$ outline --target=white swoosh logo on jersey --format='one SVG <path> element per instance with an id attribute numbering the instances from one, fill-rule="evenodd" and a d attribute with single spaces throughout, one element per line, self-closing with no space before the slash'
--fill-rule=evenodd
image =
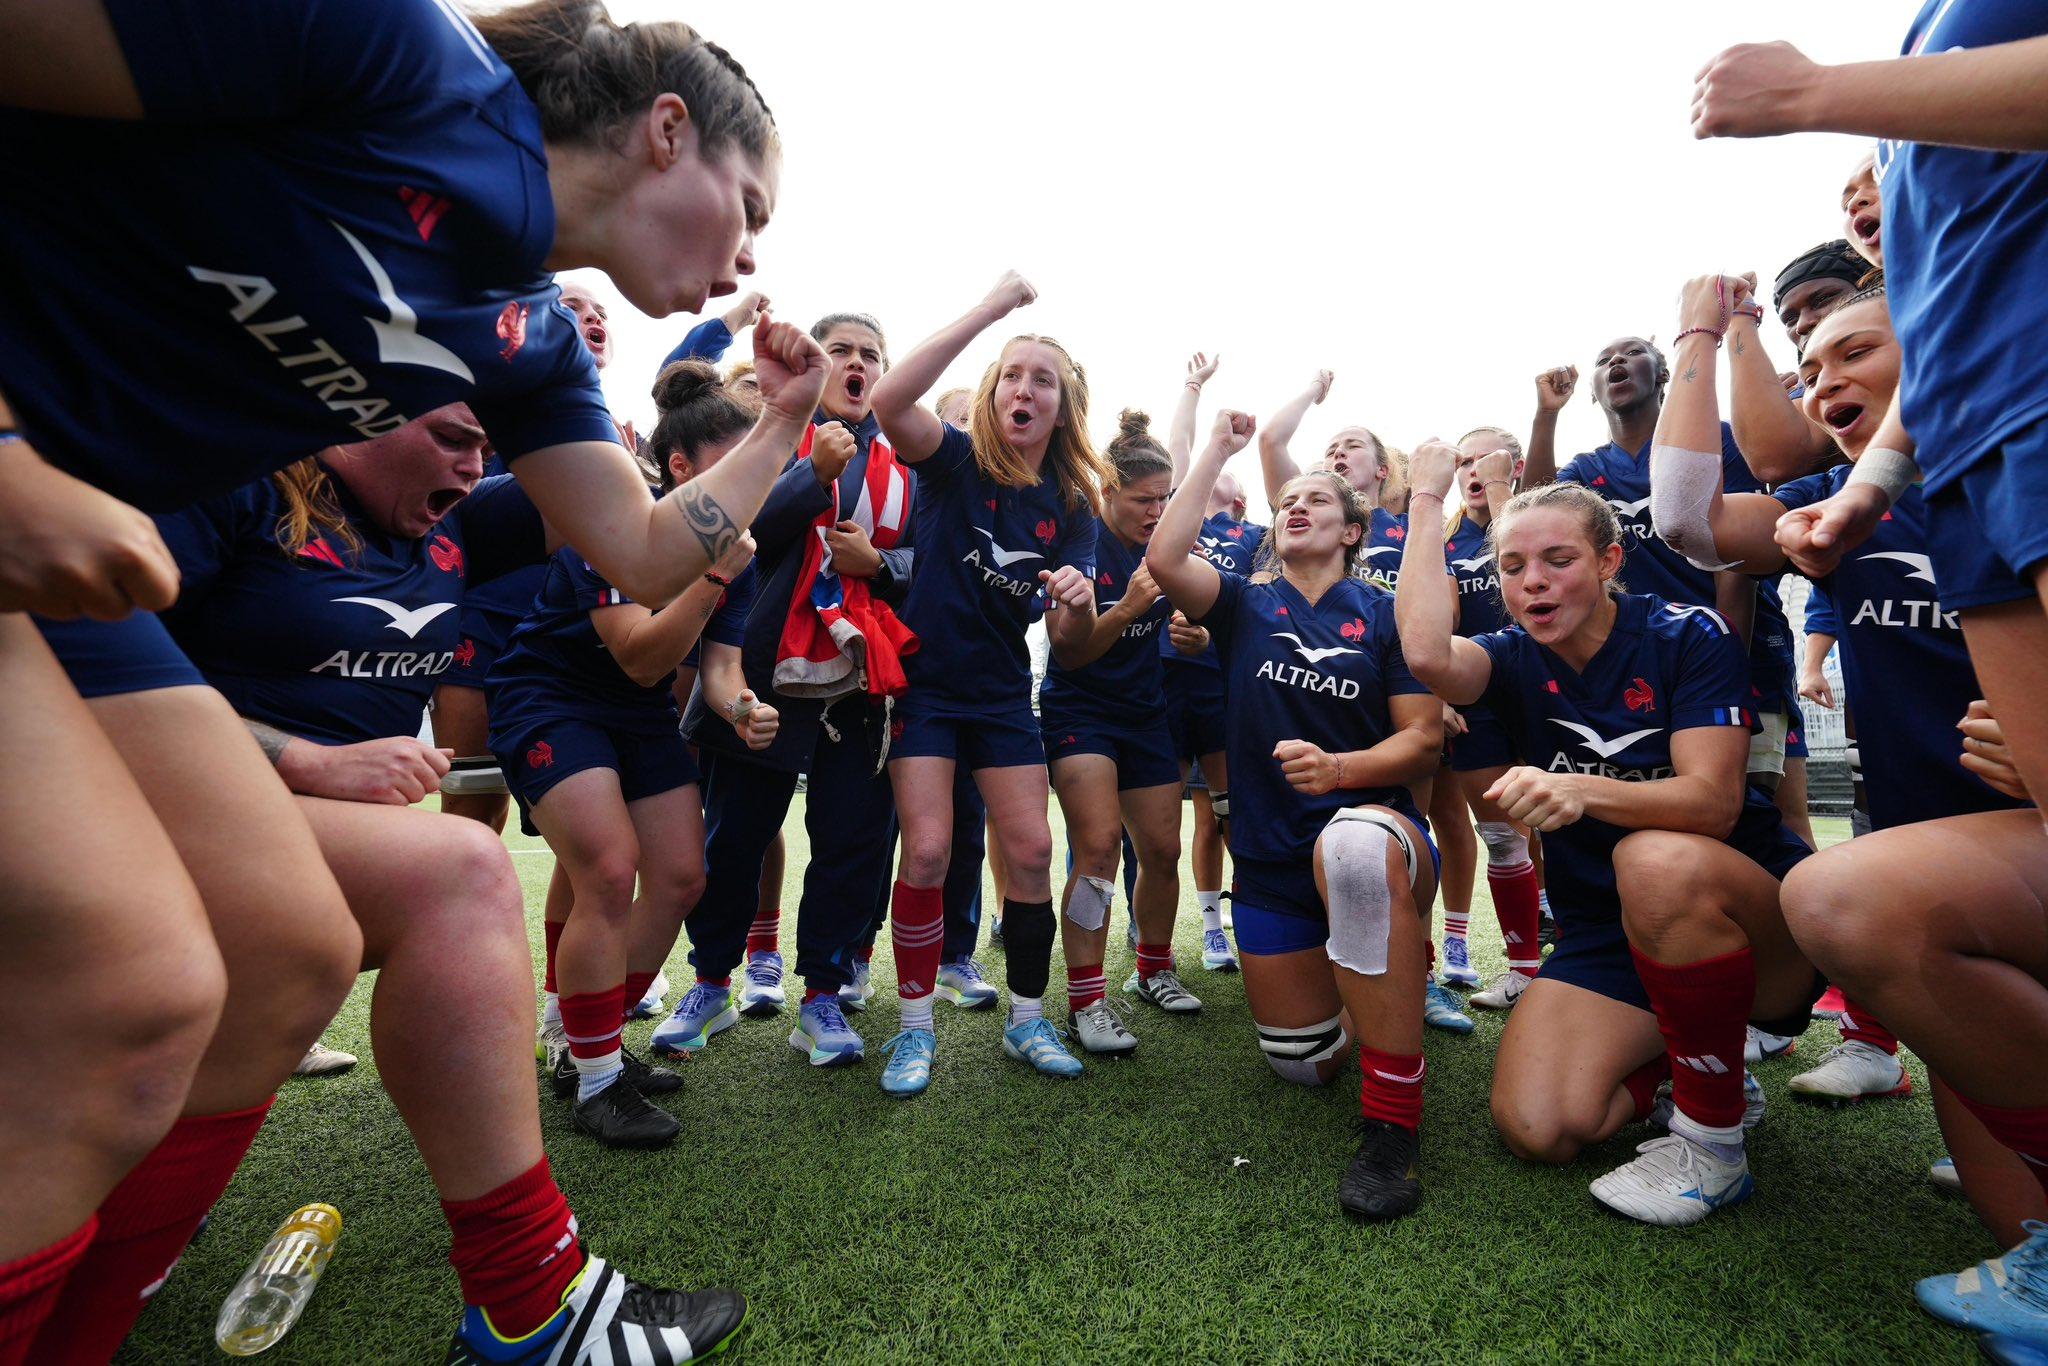
<path id="1" fill-rule="evenodd" d="M 1297 634 L 1290 633 L 1274 633 L 1274 637 L 1291 641 L 1297 653 L 1311 664 L 1318 664 L 1331 657 L 1363 653 L 1362 651 L 1348 647 L 1312 648 L 1304 646 Z"/>
<path id="2" fill-rule="evenodd" d="M 980 528 L 974 528 L 977 532 L 987 538 L 990 544 L 992 556 L 1001 568 L 1023 560 L 1043 558 L 1040 552 L 1006 550 L 996 542 L 991 532 Z"/>
<path id="3" fill-rule="evenodd" d="M 1641 730 L 1610 740 L 1604 739 L 1590 727 L 1579 723 L 1553 717 L 1552 721 L 1580 736 L 1583 745 L 1603 760 L 1611 758 L 1634 742 L 1661 733 L 1662 727 Z"/>
<path id="4" fill-rule="evenodd" d="M 1401 555 L 1403 547 L 1398 546 L 1378 546 L 1368 548 L 1365 552 L 1365 558 L 1372 559 L 1386 554 Z"/>
<path id="5" fill-rule="evenodd" d="M 1729 628 L 1725 619 L 1716 609 L 1698 605 L 1667 603 L 1664 609 L 1672 615 L 1682 617 L 1703 616 L 1724 635 L 1729 633 Z"/>
<path id="6" fill-rule="evenodd" d="M 1633 517 L 1642 512 L 1652 500 L 1647 494 L 1644 498 L 1631 502 L 1619 499 L 1611 499 L 1607 500 L 1617 513 L 1626 517 Z"/>
<path id="7" fill-rule="evenodd" d="M 380 361 L 419 365 L 444 371 L 471 383 L 475 382 L 473 373 L 464 361 L 447 347 L 417 333 L 418 316 L 412 306 L 399 297 L 389 275 L 364 244 L 340 224 L 329 221 L 347 241 L 369 272 L 379 300 L 390 316 L 387 322 L 364 316 L 376 336 Z"/>
<path id="8" fill-rule="evenodd" d="M 440 615 L 455 609 L 456 604 L 449 602 L 435 603 L 416 609 L 408 609 L 386 600 L 368 597 L 346 597 L 332 601 L 364 605 L 376 608 L 390 617 L 389 628 L 398 630 L 410 638 L 416 638 L 420 630 Z"/>
<path id="9" fill-rule="evenodd" d="M 1222 538 L 1203 536 L 1199 538 L 1202 545 L 1213 548 L 1219 547 L 1222 543 Z"/>
<path id="10" fill-rule="evenodd" d="M 1907 577 L 1922 580 L 1931 584 L 1935 582 L 1929 555 L 1910 552 L 1869 552 L 1859 558 L 1867 560 L 1894 560 L 1911 567 Z"/>
<path id="11" fill-rule="evenodd" d="M 1490 554 L 1486 554 L 1479 557 L 1470 559 L 1455 559 L 1451 562 L 1455 567 L 1468 573 L 1472 573 L 1493 562 L 1494 557 Z"/>

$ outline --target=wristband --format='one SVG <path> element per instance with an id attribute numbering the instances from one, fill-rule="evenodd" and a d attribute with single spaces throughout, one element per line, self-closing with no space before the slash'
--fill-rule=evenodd
<path id="1" fill-rule="evenodd" d="M 1892 448 L 1876 448 L 1868 450 L 1856 460 L 1844 487 L 1859 484 L 1875 485 L 1884 493 L 1888 503 L 1895 504 L 1907 488 L 1919 481 L 1921 472 L 1912 455 Z"/>
<path id="2" fill-rule="evenodd" d="M 730 579 L 723 577 L 712 571 L 707 571 L 703 576 L 704 580 L 718 586 L 722 589 L 729 590 L 732 583 Z"/>
<path id="3" fill-rule="evenodd" d="M 1688 337 L 1695 334 L 1702 334 L 1710 336 L 1718 347 L 1725 332 L 1705 327 L 1696 326 L 1682 330 L 1673 341 L 1673 351 Z"/>
<path id="4" fill-rule="evenodd" d="M 1427 490 L 1411 490 L 1410 496 L 1411 504 L 1414 499 L 1421 498 L 1434 498 L 1441 506 L 1445 501 L 1445 494 Z"/>

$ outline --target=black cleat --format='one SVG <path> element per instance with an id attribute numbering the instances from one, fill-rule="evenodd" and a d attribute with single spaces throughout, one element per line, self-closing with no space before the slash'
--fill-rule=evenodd
<path id="1" fill-rule="evenodd" d="M 622 1077 L 595 1095 L 574 1103 L 571 1114 L 574 1128 L 608 1147 L 649 1148 L 665 1146 L 678 1136 L 681 1127 L 674 1117 L 651 1105 L 626 1078 Z"/>
<path id="2" fill-rule="evenodd" d="M 684 1078 L 680 1073 L 668 1068 L 652 1065 L 629 1050 L 621 1048 L 621 1058 L 625 1080 L 634 1086 L 644 1097 L 651 1098 L 673 1094 L 684 1089 Z"/>
<path id="3" fill-rule="evenodd" d="M 1539 954 L 1548 954 L 1560 941 L 1558 923 L 1554 917 L 1546 914 L 1541 918 L 1539 930 Z"/>
<path id="4" fill-rule="evenodd" d="M 569 1050 L 565 1046 L 553 1055 L 548 1067 L 548 1084 L 556 1100 L 573 1100 L 579 1088 L 579 1075 Z"/>
<path id="5" fill-rule="evenodd" d="M 700 1360 L 722 1351 L 743 1325 L 748 1307 L 745 1298 L 733 1290 L 677 1291 L 641 1284 L 594 1255 L 566 1294 L 557 1315 L 536 1332 L 513 1343 L 498 1336 L 480 1309 L 471 1306 L 444 1360 L 444 1366 L 620 1366 L 633 1362 L 681 1363 Z"/>
<path id="6" fill-rule="evenodd" d="M 1347 1213 L 1369 1220 L 1389 1220 L 1413 1213 L 1420 1203 L 1421 1188 L 1417 1166 L 1419 1143 L 1415 1132 L 1382 1120 L 1360 1120 L 1361 1144 L 1337 1186 L 1339 1203 Z"/>

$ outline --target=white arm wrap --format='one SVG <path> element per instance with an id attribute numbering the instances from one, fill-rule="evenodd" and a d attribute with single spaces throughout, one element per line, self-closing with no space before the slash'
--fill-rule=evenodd
<path id="1" fill-rule="evenodd" d="M 1710 525 L 1712 500 L 1722 487 L 1722 453 L 1704 452 L 1664 445 L 1653 445 L 1651 453 L 1651 513 L 1658 538 L 1698 568 L 1711 571 L 1732 567 L 1720 559 Z"/>
<path id="2" fill-rule="evenodd" d="M 1885 493 L 1888 503 L 1896 504 L 1906 488 L 1920 480 L 1921 472 L 1913 456 L 1892 448 L 1874 448 L 1865 451 L 1855 462 L 1847 484 L 1873 484 Z"/>

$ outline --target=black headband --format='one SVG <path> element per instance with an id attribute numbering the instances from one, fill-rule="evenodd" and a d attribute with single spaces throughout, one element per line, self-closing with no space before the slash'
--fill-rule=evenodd
<path id="1" fill-rule="evenodd" d="M 1778 307 L 1790 291 L 1798 286 L 1815 280 L 1830 279 L 1842 281 L 1854 286 L 1873 269 L 1843 238 L 1813 247 L 1781 270 L 1774 283 L 1773 305 Z"/>

